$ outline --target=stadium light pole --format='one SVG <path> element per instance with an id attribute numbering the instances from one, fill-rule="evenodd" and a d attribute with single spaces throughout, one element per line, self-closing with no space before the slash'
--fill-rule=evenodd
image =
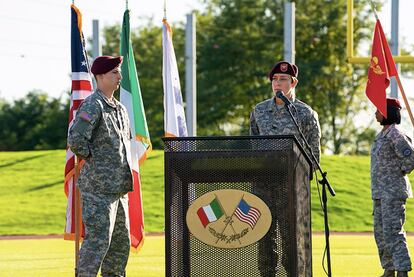
<path id="1" fill-rule="evenodd" d="M 289 1 L 284 4 L 284 60 L 289 61 L 287 62 L 295 63 L 295 2 L 291 2 Z"/>
<path id="2" fill-rule="evenodd" d="M 197 115 L 196 102 L 197 89 L 196 82 L 196 17 L 194 11 L 186 16 L 187 20 L 185 32 L 185 77 L 186 108 L 186 116 L 188 131 L 188 136 L 197 136 L 197 120 L 196 113 Z"/>
<path id="3" fill-rule="evenodd" d="M 392 0 L 391 17 L 391 43 L 390 43 L 392 55 L 395 56 L 399 56 L 400 54 L 399 39 L 399 0 Z M 391 97 L 396 98 L 398 98 L 398 85 L 396 80 L 394 76 L 391 79 Z M 400 66 L 397 62 L 396 64 L 396 68 L 399 73 Z"/>

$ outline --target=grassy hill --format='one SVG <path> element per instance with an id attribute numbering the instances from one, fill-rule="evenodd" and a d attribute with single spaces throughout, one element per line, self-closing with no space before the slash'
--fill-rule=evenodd
<path id="1" fill-rule="evenodd" d="M 66 198 L 63 189 L 63 177 L 65 158 L 65 150 L 55 150 L 51 151 L 0 152 L 0 235 L 35 234 L 62 234 L 65 221 Z M 322 168 L 328 172 L 328 177 L 337 194 L 336 198 L 328 196 L 329 219 L 331 231 L 372 231 L 372 202 L 370 198 L 369 156 L 322 156 Z M 145 220 L 145 227 L 147 232 L 162 232 L 164 227 L 164 191 L 163 152 L 154 150 L 150 155 L 141 170 Z M 323 231 L 323 220 L 321 208 L 318 196 L 318 187 L 314 180 L 311 184 L 312 194 L 312 221 L 313 231 Z M 408 214 L 406 226 L 407 231 L 414 232 L 414 206 L 413 201 L 409 199 L 407 210 Z"/>

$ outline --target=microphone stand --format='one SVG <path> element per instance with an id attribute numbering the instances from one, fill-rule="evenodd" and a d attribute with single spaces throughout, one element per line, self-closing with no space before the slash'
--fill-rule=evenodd
<path id="1" fill-rule="evenodd" d="M 325 238 L 327 259 L 328 277 L 332 277 L 331 266 L 330 248 L 329 239 L 329 231 L 328 216 L 327 203 L 327 199 L 326 186 L 331 194 L 331 196 L 335 196 L 335 192 L 329 182 L 327 178 L 327 172 L 323 171 L 310 146 L 299 126 L 298 123 L 292 113 L 290 107 L 292 104 L 285 96 L 286 100 L 278 95 L 277 97 L 282 99 L 285 103 L 285 106 L 295 125 L 300 135 L 311 155 L 311 159 L 318 169 L 322 177 L 322 180 L 317 180 L 318 183 L 322 185 L 322 198 L 324 218 Z"/>

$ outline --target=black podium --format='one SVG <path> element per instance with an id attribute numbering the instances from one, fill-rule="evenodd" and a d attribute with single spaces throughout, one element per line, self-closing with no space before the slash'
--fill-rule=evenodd
<path id="1" fill-rule="evenodd" d="M 165 227 L 166 249 L 166 276 L 226 277 L 263 276 L 312 276 L 311 220 L 309 183 L 312 178 L 310 160 L 294 136 L 245 136 L 241 137 L 199 137 L 165 138 Z"/>

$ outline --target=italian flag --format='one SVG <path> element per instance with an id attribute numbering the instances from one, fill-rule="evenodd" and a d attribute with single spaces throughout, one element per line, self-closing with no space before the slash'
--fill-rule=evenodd
<path id="1" fill-rule="evenodd" d="M 147 154 L 151 148 L 150 138 L 148 130 L 142 98 L 138 78 L 130 36 L 129 10 L 126 10 L 124 14 L 121 37 L 121 54 L 124 58 L 121 68 L 123 78 L 121 82 L 120 97 L 121 102 L 127 109 L 129 117 L 132 138 L 131 141 L 131 148 L 128 154 L 130 154 L 129 160 L 132 171 L 134 191 L 129 194 L 129 215 L 130 223 L 131 245 L 139 250 L 143 243 L 144 235 L 144 217 L 142 203 L 141 185 L 139 171 L 139 166 L 143 163 L 146 158 Z"/>
<path id="2" fill-rule="evenodd" d="M 210 223 L 218 220 L 224 213 L 219 202 L 217 198 L 215 198 L 211 203 L 205 206 L 200 207 L 197 211 L 197 214 L 200 220 L 204 227 L 204 228 Z"/>

